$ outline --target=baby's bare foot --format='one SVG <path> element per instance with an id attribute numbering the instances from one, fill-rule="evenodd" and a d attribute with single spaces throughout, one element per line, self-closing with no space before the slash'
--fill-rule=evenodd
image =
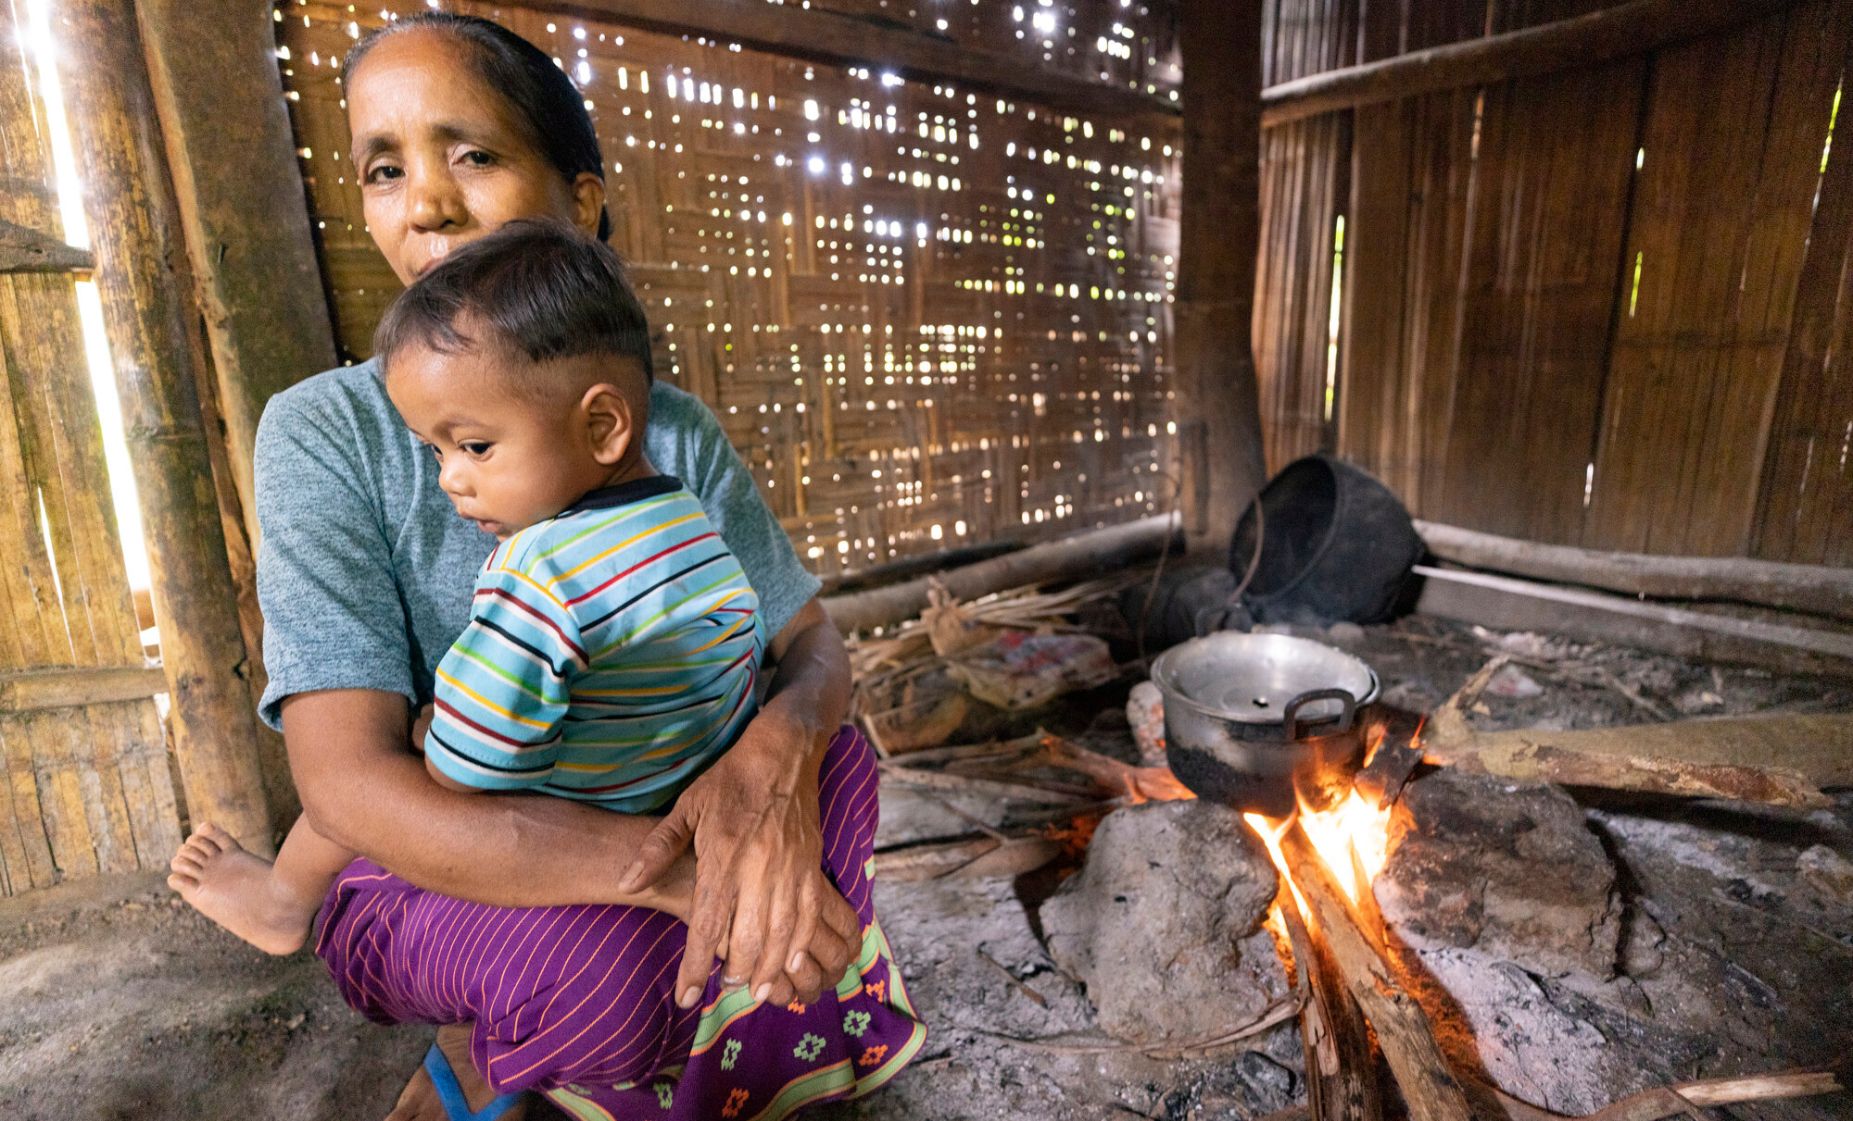
<path id="1" fill-rule="evenodd" d="M 282 955 L 295 952 L 304 944 L 315 907 L 287 897 L 272 878 L 272 863 L 245 850 L 232 836 L 215 825 L 206 822 L 197 828 L 172 859 L 167 883 L 190 905 L 235 935 L 270 954 Z"/>

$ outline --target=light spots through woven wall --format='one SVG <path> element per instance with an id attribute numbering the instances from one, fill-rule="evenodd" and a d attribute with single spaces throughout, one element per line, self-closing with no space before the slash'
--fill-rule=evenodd
<path id="1" fill-rule="evenodd" d="M 807 563 L 822 574 L 980 541 L 1046 538 L 1167 508 L 1172 457 L 1170 298 L 1177 263 L 1177 119 L 1157 112 L 1121 119 L 1085 118 L 943 82 L 909 80 L 877 69 L 808 63 L 712 38 L 682 37 L 489 5 L 444 5 L 497 19 L 548 50 L 581 87 L 603 142 L 614 245 L 628 258 L 657 334 L 658 371 L 711 404 Z M 345 351 L 359 357 L 397 283 L 367 237 L 343 113 L 340 60 L 359 34 L 424 4 L 378 7 L 283 0 L 276 7 L 281 66 Z M 834 9 L 872 12 L 1037 64 L 1168 96 L 1175 88 L 1174 15 L 1112 0 L 1093 4 L 840 0 Z"/>

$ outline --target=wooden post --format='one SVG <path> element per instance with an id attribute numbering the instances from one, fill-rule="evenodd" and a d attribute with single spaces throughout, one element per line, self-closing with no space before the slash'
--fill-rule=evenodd
<path id="1" fill-rule="evenodd" d="M 1183 479 L 1182 507 L 1191 551 L 1225 552 L 1240 514 L 1265 479 L 1256 370 L 1251 346 L 1255 272 L 1259 235 L 1259 168 L 1261 4 L 1219 0 L 1183 0 L 1180 11 L 1184 101 L 1181 203 L 1181 244 L 1175 303 L 1176 408 Z"/>
<path id="2" fill-rule="evenodd" d="M 308 206 L 276 57 L 275 21 L 270 0 L 135 0 L 148 68 L 216 377 L 200 386 L 201 407 L 208 434 L 223 430 L 224 441 L 210 440 L 228 547 L 255 697 L 268 682 L 262 663 L 262 622 L 255 591 L 254 546 L 258 532 L 252 466 L 257 423 L 269 398 L 284 387 L 337 363 L 334 334 L 317 259 Z M 267 798 L 280 827 L 293 819 L 297 806 L 281 738 L 260 725 L 256 729 Z"/>
<path id="3" fill-rule="evenodd" d="M 255 750 L 255 718 L 246 677 L 246 657 L 197 391 L 201 355 L 191 333 L 193 288 L 130 0 L 59 0 L 55 7 L 54 35 L 80 63 L 63 74 L 97 264 L 96 272 L 147 538 L 154 604 L 172 705 L 170 716 L 191 821 L 214 821 L 255 851 L 270 852 L 270 829 Z"/>
<path id="4" fill-rule="evenodd" d="M 253 538 L 256 533 L 251 467 L 257 421 L 269 397 L 299 379 L 337 364 L 334 336 L 313 241 L 306 198 L 277 65 L 272 3 L 267 0 L 136 0 L 150 81 L 212 355 L 230 465 L 244 522 Z"/>

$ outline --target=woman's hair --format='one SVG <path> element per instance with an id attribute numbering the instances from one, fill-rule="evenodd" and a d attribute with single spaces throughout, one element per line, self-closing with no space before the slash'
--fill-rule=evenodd
<path id="1" fill-rule="evenodd" d="M 402 17 L 369 33 L 350 50 L 345 61 L 344 72 L 353 73 L 373 47 L 388 36 L 420 29 L 433 30 L 464 46 L 478 78 L 507 101 L 530 143 L 569 183 L 583 171 L 605 178 L 601 148 L 581 92 L 545 52 L 497 23 L 477 17 L 443 12 L 424 12 Z M 610 217 L 602 207 L 597 234 L 601 242 L 610 236 Z"/>
<path id="2" fill-rule="evenodd" d="M 616 251 L 558 219 L 518 219 L 457 249 L 403 292 L 389 306 L 375 334 L 375 355 L 389 369 L 398 355 L 414 345 L 448 355 L 487 347 L 536 365 L 593 354 L 632 360 L 640 368 L 646 385 L 653 376 L 648 319 Z"/>

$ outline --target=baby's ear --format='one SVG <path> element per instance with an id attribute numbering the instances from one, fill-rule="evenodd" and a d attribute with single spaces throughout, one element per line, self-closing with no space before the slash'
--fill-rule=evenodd
<path id="1" fill-rule="evenodd" d="M 599 383 L 587 389 L 579 403 L 592 453 L 598 463 L 608 466 L 616 465 L 623 459 L 637 435 L 634 423 L 635 415 L 631 402 L 614 385 Z"/>

